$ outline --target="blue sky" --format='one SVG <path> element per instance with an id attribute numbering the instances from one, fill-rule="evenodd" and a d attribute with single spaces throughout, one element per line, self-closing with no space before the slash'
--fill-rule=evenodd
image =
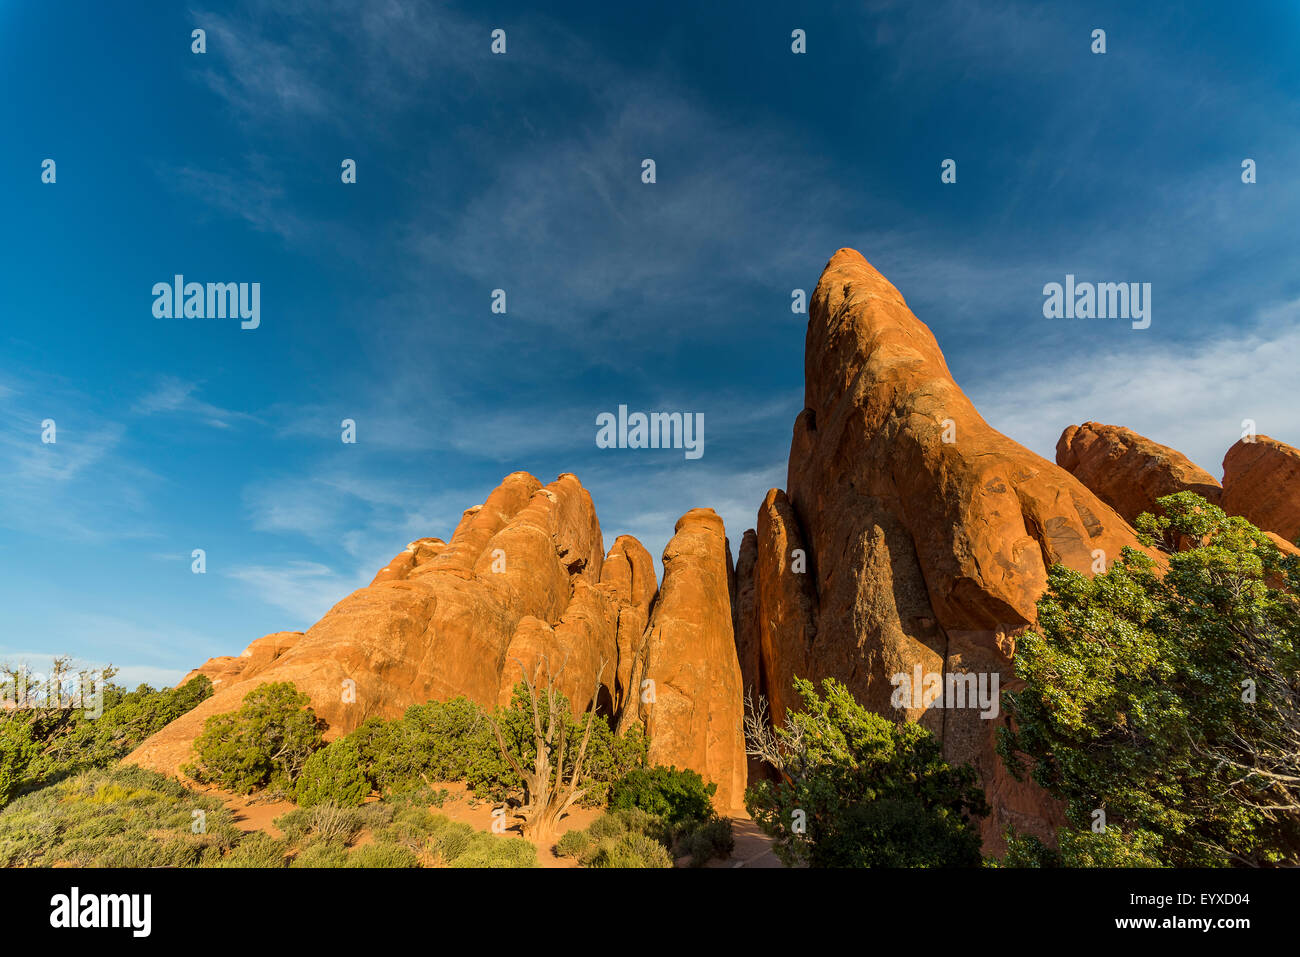
<path id="1" fill-rule="evenodd" d="M 128 21 L 114 4 L 0 3 L 2 332 L 0 336 L 0 658 L 40 660 L 54 651 L 121 665 L 128 680 L 164 681 L 270 631 L 305 628 L 418 535 L 448 536 L 461 514 L 516 468 L 548 480 L 572 470 L 592 492 L 608 543 L 628 531 L 658 555 L 682 511 L 714 506 L 736 544 L 769 487 L 783 485 L 791 426 L 802 405 L 804 317 L 790 313 L 791 289 L 810 289 L 835 249 L 853 245 L 890 278 L 939 339 L 955 377 L 992 424 L 1049 458 L 1063 426 L 1089 419 L 1125 424 L 1182 450 L 1215 474 L 1244 417 L 1285 442 L 1300 443 L 1295 367 L 1300 341 L 1300 10 L 1293 2 L 1207 3 L 1156 12 L 1145 5 L 943 0 L 921 3 L 641 5 L 437 5 L 411 2 L 135 3 Z M 1065 277 L 1152 283 L 1152 325 L 1044 319 L 1042 286 Z M 153 317 L 151 287 L 178 272 L 192 280 L 261 282 L 261 326 Z M 619 407 L 704 413 L 706 453 L 597 449 L 595 415 Z M 207 550 L 207 574 L 190 574 L 191 549 Z M 492 29 L 506 29 L 507 54 L 490 54 Z M 508 314 L 490 312 L 492 289 L 506 289 Z M 341 419 L 357 421 L 357 444 L 340 442 Z M 357 183 L 340 183 L 342 159 L 357 160 Z M 207 30 L 207 54 L 190 52 L 193 28 Z M 1092 29 L 1106 29 L 1107 53 L 1090 53 Z M 1241 160 L 1257 161 L 1258 183 L 1241 183 Z M 957 183 L 939 182 L 943 159 L 957 160 Z M 807 54 L 790 52 L 793 29 L 806 30 Z M 640 182 L 644 157 L 656 160 L 657 183 Z M 57 444 L 40 442 L 45 418 L 57 421 Z M 57 161 L 57 183 L 41 183 L 43 159 Z"/>

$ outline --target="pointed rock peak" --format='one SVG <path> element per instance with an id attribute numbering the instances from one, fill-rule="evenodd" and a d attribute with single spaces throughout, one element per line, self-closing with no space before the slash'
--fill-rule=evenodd
<path id="1" fill-rule="evenodd" d="M 904 304 L 903 297 L 896 287 L 881 273 L 858 251 L 847 246 L 838 250 L 827 263 L 819 285 L 829 276 L 854 284 L 859 294 L 874 295 Z M 840 292 L 842 296 L 850 291 L 841 285 Z"/>
<path id="2" fill-rule="evenodd" d="M 864 705 L 882 714 L 919 721 L 941 735 L 947 759 L 973 764 L 995 809 L 1018 808 L 1050 832 L 1051 804 L 1030 786 L 1005 781 L 990 722 L 971 711 L 895 704 L 897 674 L 982 673 L 1010 681 L 1013 637 L 1036 619 L 1036 606 L 1054 561 L 1086 573 L 1111 564 L 1125 546 L 1138 546 L 1134 530 L 1079 480 L 990 427 L 953 379 L 934 334 L 908 308 L 899 291 L 856 251 L 844 249 L 831 258 L 810 300 L 805 362 L 805 409 L 795 423 L 789 460 L 786 509 L 779 493 L 770 493 L 759 512 L 755 589 L 765 681 L 772 696 L 779 696 L 792 676 L 840 679 Z M 996 845 L 1001 841 L 1000 824 L 986 823 L 985 836 Z M 797 572 L 791 559 L 796 548 L 804 550 L 807 570 Z"/>
<path id="3" fill-rule="evenodd" d="M 710 508 L 689 510 L 676 524 L 676 533 L 664 549 L 664 581 L 646 632 L 645 666 L 633 680 L 632 688 L 644 687 L 640 675 L 656 690 L 652 700 L 641 699 L 638 710 L 650 740 L 648 755 L 652 763 L 690 767 L 719 786 L 713 800 L 719 811 L 737 807 L 743 799 L 746 770 L 740 666 L 736 654 L 728 580 L 728 559 L 722 519 Z"/>

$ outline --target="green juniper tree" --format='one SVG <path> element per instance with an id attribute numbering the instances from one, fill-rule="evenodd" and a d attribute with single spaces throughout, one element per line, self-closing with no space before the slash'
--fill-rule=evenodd
<path id="1" fill-rule="evenodd" d="M 747 701 L 746 727 L 747 751 L 779 770 L 779 782 L 760 781 L 746 790 L 746 809 L 763 830 L 776 839 L 775 851 L 788 866 L 869 867 L 979 866 L 981 841 L 976 820 L 989 812 L 970 766 L 955 768 L 943 761 L 940 744 L 929 731 L 914 723 L 895 723 L 862 707 L 843 684 L 826 678 L 820 696 L 810 681 L 795 678 L 794 686 L 804 703 L 804 710 L 788 712 L 784 727 L 773 728 L 767 719 L 765 702 Z"/>
<path id="2" fill-rule="evenodd" d="M 1019 640 L 1014 664 L 1025 688 L 1003 695 L 1013 728 L 1000 730 L 999 750 L 1015 774 L 1029 776 L 1065 803 L 1070 824 L 1056 853 L 1026 837 L 1012 842 L 1011 862 L 1080 865 L 1262 865 L 1300 862 L 1300 561 L 1244 519 L 1231 516 L 1190 492 L 1159 498 L 1163 516 L 1142 515 L 1137 524 L 1143 544 L 1168 553 L 1164 563 L 1128 548 L 1107 572 L 1091 579 L 1057 565 L 1050 570 L 1048 590 L 1039 604 L 1039 625 Z"/>

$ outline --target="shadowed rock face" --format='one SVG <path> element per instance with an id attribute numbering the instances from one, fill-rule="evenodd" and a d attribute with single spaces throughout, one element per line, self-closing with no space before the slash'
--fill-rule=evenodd
<path id="1" fill-rule="evenodd" d="M 793 679 L 811 674 L 819 650 L 815 647 L 817 606 L 813 572 L 799 525 L 785 492 L 774 488 L 768 492 L 758 512 L 754 568 L 755 616 L 760 667 L 772 718 L 778 724 L 783 722 L 787 710 L 801 705 L 794 692 Z"/>
<path id="2" fill-rule="evenodd" d="M 637 710 L 650 738 L 650 763 L 690 767 L 718 785 L 713 804 L 722 811 L 741 805 L 746 781 L 746 761 L 742 727 L 743 713 L 740 669 L 735 649 L 728 581 L 728 551 L 722 520 L 710 509 L 696 508 L 682 516 L 663 554 L 664 580 L 649 623 L 644 662 L 635 673 L 652 682 L 653 700 L 640 695 Z"/>
<path id="3" fill-rule="evenodd" d="M 738 552 L 732 578 L 732 594 L 733 630 L 741 679 L 742 699 L 747 695 L 754 701 L 764 692 L 768 685 L 762 670 L 755 568 L 758 551 L 758 539 L 754 529 L 744 531 Z M 750 784 L 761 778 L 773 776 L 773 770 L 756 758 L 747 758 L 747 779 Z"/>
<path id="4" fill-rule="evenodd" d="M 1127 428 L 1088 422 L 1080 426 L 1068 426 L 1057 443 L 1056 463 L 1071 473 L 1126 520 L 1132 523 L 1142 511 L 1160 515 L 1157 498 L 1183 491 L 1194 492 L 1213 504 L 1219 504 L 1222 490 L 1218 481 L 1177 451 L 1152 441 Z"/>
<path id="5" fill-rule="evenodd" d="M 931 331 L 910 312 L 899 292 L 856 251 L 843 249 L 830 260 L 812 296 L 805 357 L 805 408 L 795 423 L 788 474 L 788 515 L 770 493 L 759 518 L 773 544 L 770 566 L 763 566 L 764 534 L 759 535 L 757 565 L 770 571 L 757 590 L 765 674 L 773 697 L 784 695 L 784 674 L 804 668 L 808 678 L 836 677 L 875 712 L 921 722 L 941 736 L 948 760 L 973 763 L 995 811 L 983 828 L 987 847 L 999 849 L 1005 825 L 1046 835 L 1059 819 L 1057 808 L 1039 789 L 1010 779 L 994 750 L 996 720 L 982 719 L 977 708 L 894 707 L 892 675 L 915 673 L 996 675 L 1002 691 L 1014 687 L 1011 659 L 1016 635 L 1033 621 L 1049 563 L 1058 562 L 1084 572 L 1112 560 L 1137 537 L 1124 520 L 1077 479 L 990 428 L 953 380 Z M 795 580 L 784 552 L 801 539 L 807 549 L 809 585 Z"/>
<path id="6" fill-rule="evenodd" d="M 622 535 L 617 538 L 605 559 L 601 574 L 601 582 L 616 603 L 617 614 L 616 629 L 617 660 L 616 664 L 615 705 L 620 714 L 635 711 L 625 706 L 636 696 L 632 681 L 632 672 L 637 655 L 642 651 L 645 632 L 658 588 L 653 558 L 641 543 L 632 536 Z"/>
<path id="7" fill-rule="evenodd" d="M 1300 537 L 1300 450 L 1264 435 L 1258 435 L 1252 443 L 1241 439 L 1229 449 L 1223 461 L 1224 476 L 1221 507 L 1229 514 L 1242 516 L 1261 529 L 1273 533 L 1293 545 Z"/>

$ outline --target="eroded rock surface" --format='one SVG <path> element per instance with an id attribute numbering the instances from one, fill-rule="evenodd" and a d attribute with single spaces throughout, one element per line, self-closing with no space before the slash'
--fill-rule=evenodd
<path id="1" fill-rule="evenodd" d="M 1213 504 L 1219 505 L 1222 489 L 1218 480 L 1177 451 L 1155 442 L 1127 428 L 1091 422 L 1065 429 L 1057 444 L 1056 463 L 1072 474 L 1131 524 L 1143 511 L 1159 515 L 1158 498 L 1184 491 L 1194 492 Z"/>

